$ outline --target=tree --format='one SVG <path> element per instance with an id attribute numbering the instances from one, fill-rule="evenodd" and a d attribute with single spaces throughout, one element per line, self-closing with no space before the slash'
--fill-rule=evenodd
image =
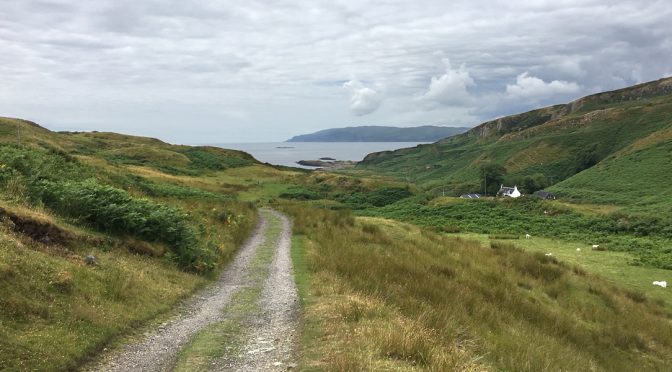
<path id="1" fill-rule="evenodd" d="M 600 161 L 600 159 L 597 148 L 594 144 L 592 147 L 586 148 L 581 150 L 576 153 L 574 160 L 574 172 L 578 173 L 595 165 Z"/>
<path id="2" fill-rule="evenodd" d="M 538 173 L 530 176 L 526 176 L 523 180 L 522 185 L 524 192 L 531 194 L 548 186 L 548 181 L 547 183 L 546 178 L 542 173 Z"/>
<path id="3" fill-rule="evenodd" d="M 485 194 L 494 194 L 498 191 L 501 184 L 502 183 L 507 172 L 506 168 L 502 165 L 497 163 L 485 163 L 480 166 L 480 172 L 481 186 Z"/>

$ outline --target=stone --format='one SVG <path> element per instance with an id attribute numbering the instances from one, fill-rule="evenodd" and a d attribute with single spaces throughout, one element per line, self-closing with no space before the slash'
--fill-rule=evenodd
<path id="1" fill-rule="evenodd" d="M 98 264 L 96 259 L 95 256 L 91 255 L 89 255 L 85 257 L 84 260 L 87 265 L 96 265 Z"/>

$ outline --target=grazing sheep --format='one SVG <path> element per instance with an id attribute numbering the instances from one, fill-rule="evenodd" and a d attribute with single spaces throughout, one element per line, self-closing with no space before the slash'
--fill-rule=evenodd
<path id="1" fill-rule="evenodd" d="M 530 234 L 526 234 L 525 237 L 526 239 L 530 239 L 531 237 L 531 235 Z"/>
<path id="2" fill-rule="evenodd" d="M 577 248 L 576 251 L 579 252 L 581 251 L 581 248 Z"/>
<path id="3" fill-rule="evenodd" d="M 548 252 L 550 253 L 546 253 L 545 256 L 552 256 L 552 253 Z"/>
<path id="4" fill-rule="evenodd" d="M 659 286 L 663 288 L 666 288 L 667 286 L 667 282 L 665 281 L 653 281 L 653 285 Z"/>
<path id="5" fill-rule="evenodd" d="M 597 249 L 599 248 L 599 245 L 595 244 L 593 246 L 592 244 L 592 249 L 596 250 Z"/>

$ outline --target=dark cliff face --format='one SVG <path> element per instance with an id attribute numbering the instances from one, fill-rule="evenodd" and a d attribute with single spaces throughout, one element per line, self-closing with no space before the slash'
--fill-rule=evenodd
<path id="1" fill-rule="evenodd" d="M 486 138 L 505 135 L 505 134 L 520 131 L 555 119 L 559 119 L 583 109 L 588 109 L 594 105 L 601 105 L 620 102 L 635 101 L 639 99 L 672 94 L 672 78 L 665 78 L 659 80 L 613 91 L 599 93 L 578 99 L 567 104 L 557 105 L 505 117 L 486 122 L 468 131 L 465 135 Z"/>

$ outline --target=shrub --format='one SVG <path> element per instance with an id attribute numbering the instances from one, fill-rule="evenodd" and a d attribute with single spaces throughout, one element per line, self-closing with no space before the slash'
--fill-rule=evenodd
<path id="1" fill-rule="evenodd" d="M 373 206 L 374 207 L 381 207 L 392 204 L 409 197 L 413 195 L 409 189 L 397 187 L 381 187 L 369 192 L 363 192 L 359 191 L 348 193 L 336 194 L 335 199 L 350 206 L 354 209 L 361 209 Z"/>
<path id="2" fill-rule="evenodd" d="M 150 241 L 158 241 L 168 244 L 171 253 L 169 257 L 173 258 L 184 268 L 199 271 L 206 271 L 214 267 L 213 253 L 199 246 L 195 233 L 188 223 L 187 216 L 179 209 L 144 199 L 133 198 L 126 191 L 98 183 L 94 178 L 81 182 L 54 182 L 43 180 L 35 185 L 33 193 L 41 202 L 60 213 L 74 218 L 79 221 L 87 223 L 99 229 L 122 234 L 128 234 Z"/>
<path id="3" fill-rule="evenodd" d="M 316 200 L 321 199 L 320 195 L 316 192 L 304 188 L 298 187 L 292 187 L 278 196 L 285 199 L 308 200 Z"/>
<path id="4" fill-rule="evenodd" d="M 513 240 L 518 239 L 521 237 L 519 235 L 509 234 L 490 234 L 488 237 L 489 239 L 494 240 Z"/>

